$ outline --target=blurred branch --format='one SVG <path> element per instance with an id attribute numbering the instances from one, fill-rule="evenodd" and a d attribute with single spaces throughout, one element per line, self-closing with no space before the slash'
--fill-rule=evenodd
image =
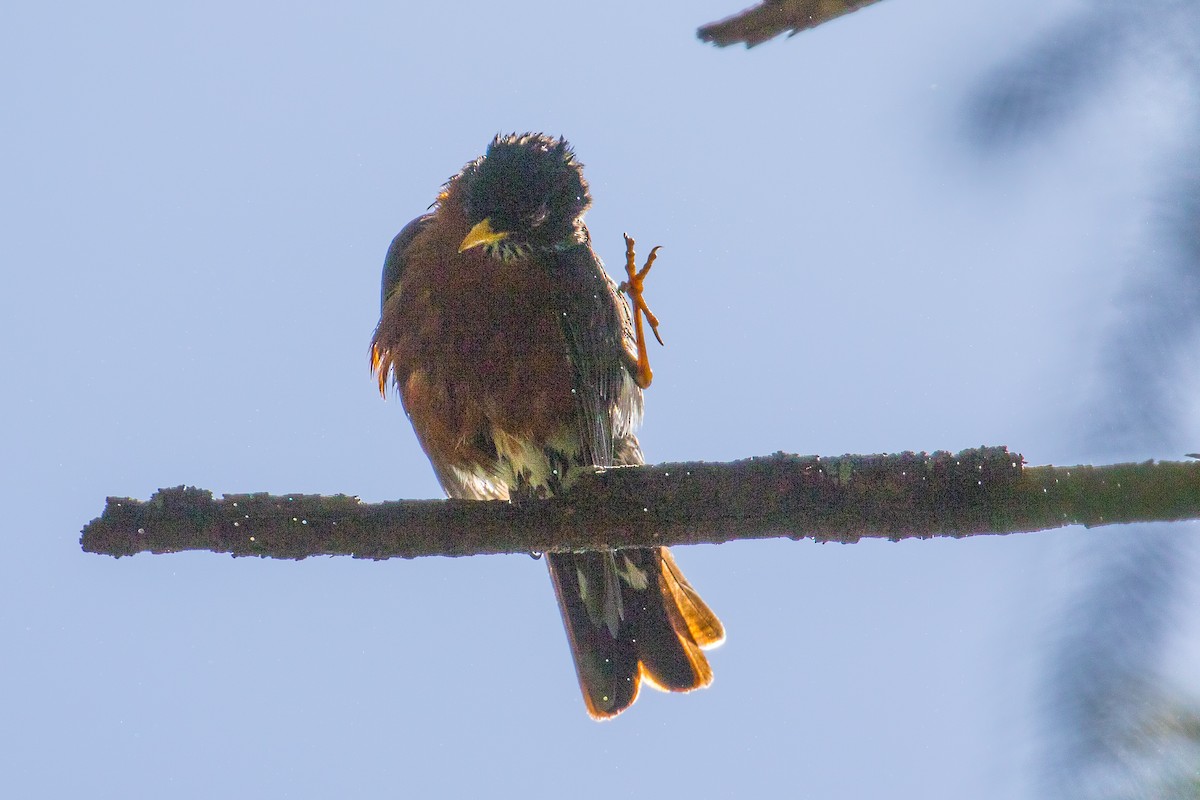
<path id="1" fill-rule="evenodd" d="M 738 43 L 746 43 L 747 49 L 788 31 L 790 36 L 871 4 L 879 0 L 765 0 L 761 4 L 744 10 L 723 20 L 700 27 L 696 34 L 703 42 L 710 42 L 722 47 Z"/>
<path id="2" fill-rule="evenodd" d="M 706 543 L 779 537 L 848 543 L 871 537 L 893 540 L 1040 530 L 1074 524 L 1092 525 L 1200 518 L 1200 463 L 1151 462 L 1098 467 L 1025 467 L 1021 456 L 996 446 L 951 453 L 821 457 L 780 454 L 728 463 L 699 462 L 619 468 L 582 476 L 563 497 L 514 503 L 455 500 L 364 503 L 350 496 L 244 494 L 215 500 L 209 491 L 182 487 L 160 490 L 147 502 L 109 497 L 103 515 L 84 527 L 81 543 L 85 551 L 112 555 L 193 550 L 296 559 L 317 555 L 344 555 L 376 559 L 433 555 L 451 556 Z"/>

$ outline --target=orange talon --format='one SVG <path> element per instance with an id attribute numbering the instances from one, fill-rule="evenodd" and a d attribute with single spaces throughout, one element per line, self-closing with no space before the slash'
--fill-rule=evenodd
<path id="1" fill-rule="evenodd" d="M 660 345 L 665 344 L 658 330 L 659 320 L 649 309 L 643 297 L 644 281 L 654 262 L 660 246 L 655 246 L 650 252 L 644 265 L 640 271 L 636 269 L 635 240 L 627 234 L 623 234 L 626 245 L 626 266 L 627 280 L 620 284 L 619 289 L 629 297 L 633 312 L 637 349 L 636 382 L 641 389 L 648 388 L 652 381 L 653 375 L 649 362 L 643 323 L 643 315 L 650 325 L 653 333 Z"/>

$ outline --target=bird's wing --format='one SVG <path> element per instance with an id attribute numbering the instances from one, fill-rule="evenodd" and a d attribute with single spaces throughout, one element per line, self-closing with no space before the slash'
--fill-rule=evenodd
<path id="1" fill-rule="evenodd" d="M 433 219 L 433 214 L 425 214 L 411 221 L 394 237 L 386 255 L 381 278 L 381 311 L 386 304 L 388 297 L 398 290 L 403 276 L 407 254 L 407 248 L 417 236 L 429 223 Z"/>
<path id="2" fill-rule="evenodd" d="M 560 321 L 570 352 L 576 401 L 576 427 L 583 450 L 584 462 L 599 466 L 627 463 L 630 440 L 634 451 L 637 446 L 632 434 L 642 415 L 642 393 L 632 378 L 630 352 L 635 338 L 629 312 L 616 284 L 607 274 L 601 261 L 587 242 L 556 254 L 555 304 L 561 312 Z"/>

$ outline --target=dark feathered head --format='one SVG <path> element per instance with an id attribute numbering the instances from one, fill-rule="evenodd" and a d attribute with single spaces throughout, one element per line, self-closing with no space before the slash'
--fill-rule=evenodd
<path id="1" fill-rule="evenodd" d="M 564 138 L 555 139 L 543 134 L 528 133 L 495 137 L 483 156 L 465 167 L 458 177 L 463 183 L 466 213 L 472 229 L 460 246 L 460 251 L 483 245 L 490 255 L 508 260 L 523 257 L 534 251 L 567 248 L 587 240 L 582 216 L 590 204 L 590 197 L 580 164 Z"/>

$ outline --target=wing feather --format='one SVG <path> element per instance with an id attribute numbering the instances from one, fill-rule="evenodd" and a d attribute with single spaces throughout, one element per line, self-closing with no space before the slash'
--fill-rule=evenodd
<path id="1" fill-rule="evenodd" d="M 573 365 L 577 432 L 583 452 L 583 462 L 602 467 L 616 464 L 615 453 L 619 442 L 632 437 L 633 430 L 640 422 L 643 403 L 642 392 L 633 381 L 630 355 L 633 339 L 633 330 L 627 305 L 590 244 L 586 242 L 556 254 L 555 301 L 561 312 L 561 325 Z"/>

